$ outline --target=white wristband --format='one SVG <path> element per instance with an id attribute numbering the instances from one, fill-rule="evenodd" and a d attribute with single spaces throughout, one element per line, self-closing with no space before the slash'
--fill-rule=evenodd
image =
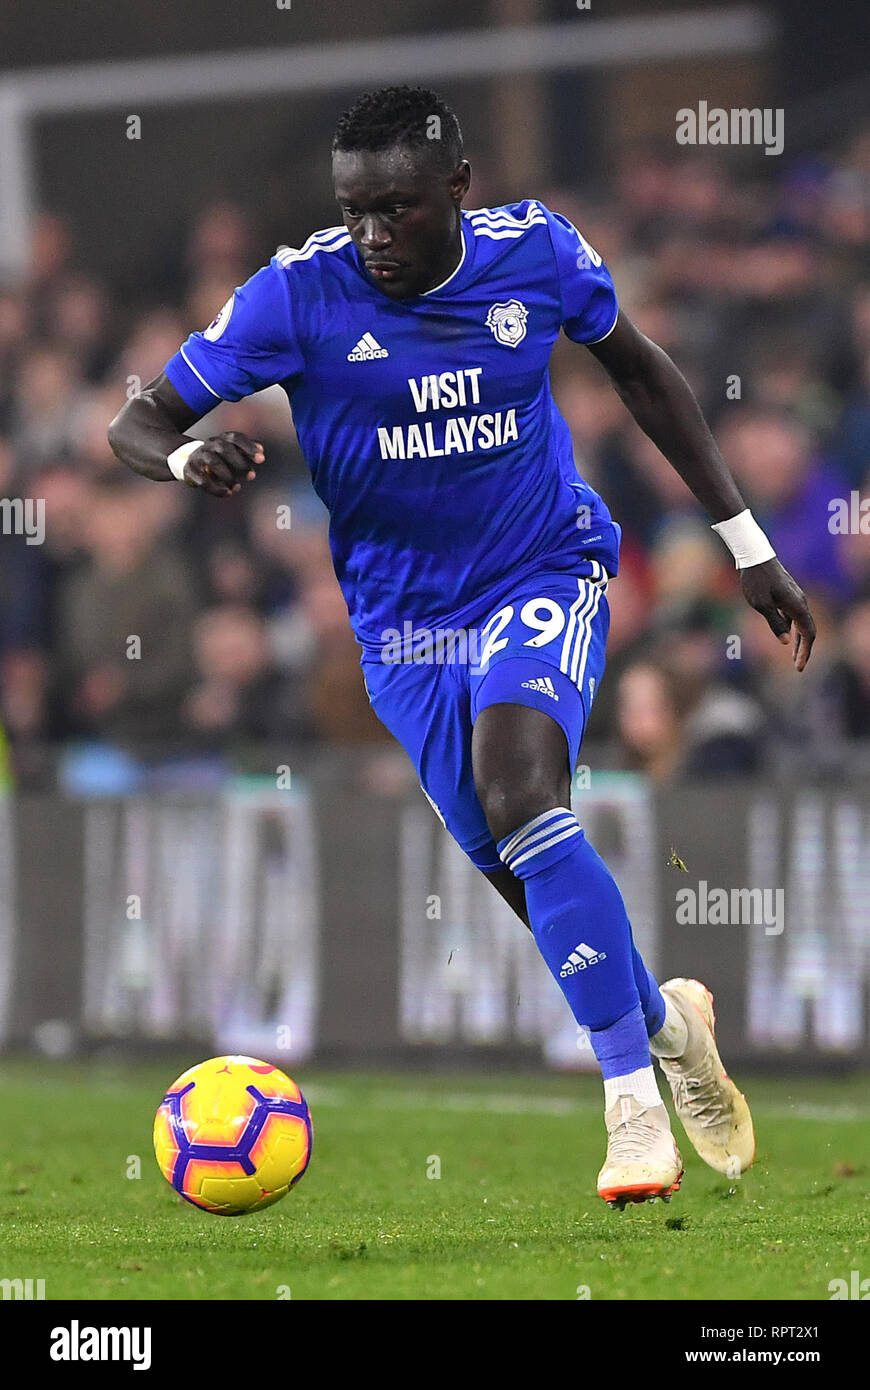
<path id="1" fill-rule="evenodd" d="M 736 568 L 741 569 L 753 566 L 775 558 L 775 552 L 764 532 L 753 517 L 749 508 L 734 517 L 713 525 L 712 529 L 721 536 L 734 557 Z"/>
<path id="2" fill-rule="evenodd" d="M 175 478 L 180 481 L 185 482 L 184 471 L 185 465 L 190 455 L 202 445 L 203 440 L 190 440 L 173 451 L 166 459 L 167 465 Z"/>

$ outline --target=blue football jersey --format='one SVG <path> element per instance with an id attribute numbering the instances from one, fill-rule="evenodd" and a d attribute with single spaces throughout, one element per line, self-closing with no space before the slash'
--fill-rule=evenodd
<path id="1" fill-rule="evenodd" d="M 613 329 L 619 308 L 608 268 L 571 223 L 533 199 L 499 208 L 462 212 L 463 255 L 446 282 L 422 295 L 392 301 L 371 281 L 344 226 L 315 232 L 300 250 L 284 248 L 238 290 L 207 330 L 192 334 L 164 370 L 190 408 L 204 415 L 221 400 L 234 401 L 278 382 L 285 389 L 315 489 L 330 512 L 330 549 L 355 633 L 365 652 L 377 653 L 391 628 L 471 627 L 508 586 L 538 571 L 571 572 L 579 561 L 595 558 L 613 575 L 617 570 L 620 530 L 599 496 L 576 472 L 569 430 L 552 399 L 547 366 L 560 329 L 578 343 L 597 343 Z"/>

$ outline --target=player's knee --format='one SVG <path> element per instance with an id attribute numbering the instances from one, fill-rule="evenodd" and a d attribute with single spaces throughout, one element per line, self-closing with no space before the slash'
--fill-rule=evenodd
<path id="1" fill-rule="evenodd" d="M 487 779 L 477 790 L 491 835 L 497 844 L 536 817 L 563 804 L 559 797 L 559 789 L 551 785 L 550 780 L 533 771 L 521 779 L 494 777 Z"/>

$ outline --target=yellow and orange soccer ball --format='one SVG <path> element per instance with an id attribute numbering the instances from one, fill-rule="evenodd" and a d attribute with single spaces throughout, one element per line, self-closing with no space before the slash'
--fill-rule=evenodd
<path id="1" fill-rule="evenodd" d="M 309 1108 L 298 1085 L 275 1066 L 246 1056 L 225 1056 L 208 1060 L 184 1072 L 166 1092 L 155 1117 L 153 1137 L 157 1161 L 166 1179 L 181 1197 L 203 1210 L 224 1216 L 250 1214 L 278 1202 L 302 1177 L 308 1165 L 312 1146 L 312 1122 Z"/>

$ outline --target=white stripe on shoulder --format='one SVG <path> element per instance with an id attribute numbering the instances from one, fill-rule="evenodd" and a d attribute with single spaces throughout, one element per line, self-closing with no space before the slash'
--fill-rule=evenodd
<path id="1" fill-rule="evenodd" d="M 543 217 L 525 227 L 509 230 L 495 230 L 485 226 L 475 227 L 474 232 L 475 237 L 487 237 L 494 240 L 511 239 L 516 239 L 524 236 L 531 226 L 538 225 L 546 225 L 546 221 Z"/>
<path id="2" fill-rule="evenodd" d="M 538 225 L 546 225 L 546 216 L 538 204 L 533 202 L 525 214 L 521 217 L 509 212 L 505 209 L 482 209 L 469 213 L 469 220 L 476 236 L 484 236 L 494 240 L 521 238 L 532 227 Z"/>
<path id="3" fill-rule="evenodd" d="M 349 244 L 352 238 L 344 227 L 340 226 L 313 233 L 306 241 L 301 249 L 285 246 L 278 249 L 276 257 L 280 264 L 286 265 L 309 259 L 319 252 L 333 252 Z"/>
<path id="4" fill-rule="evenodd" d="M 486 217 L 478 217 L 471 220 L 471 226 L 475 229 L 486 227 L 497 229 L 502 228 L 509 228 L 523 230 L 534 224 L 547 221 L 544 213 L 536 211 L 521 219 L 500 214 L 496 216 Z"/>
<path id="5" fill-rule="evenodd" d="M 329 244 L 340 238 L 348 238 L 349 234 L 346 228 L 342 225 L 332 227 L 320 230 L 310 234 L 303 245 L 302 250 L 308 249 L 313 244 Z M 285 246 L 281 250 L 292 253 L 296 248 Z"/>
<path id="6" fill-rule="evenodd" d="M 306 240 L 301 249 L 284 244 L 278 247 L 276 254 L 279 258 L 286 255 L 296 255 L 309 249 L 314 245 L 329 245 L 344 237 L 349 235 L 344 227 L 335 227 L 312 233 Z"/>
<path id="7" fill-rule="evenodd" d="M 532 201 L 524 215 L 516 214 L 503 207 L 492 209 L 480 209 L 468 212 L 469 219 L 475 224 L 482 223 L 521 226 L 529 225 L 533 219 L 546 218 L 543 209 L 537 202 Z"/>
<path id="8" fill-rule="evenodd" d="M 525 228 L 539 221 L 546 221 L 545 214 L 538 212 L 530 214 L 527 218 L 520 219 L 502 216 L 487 218 L 476 218 L 472 220 L 472 226 L 476 228 L 483 226 L 495 227 Z"/>

